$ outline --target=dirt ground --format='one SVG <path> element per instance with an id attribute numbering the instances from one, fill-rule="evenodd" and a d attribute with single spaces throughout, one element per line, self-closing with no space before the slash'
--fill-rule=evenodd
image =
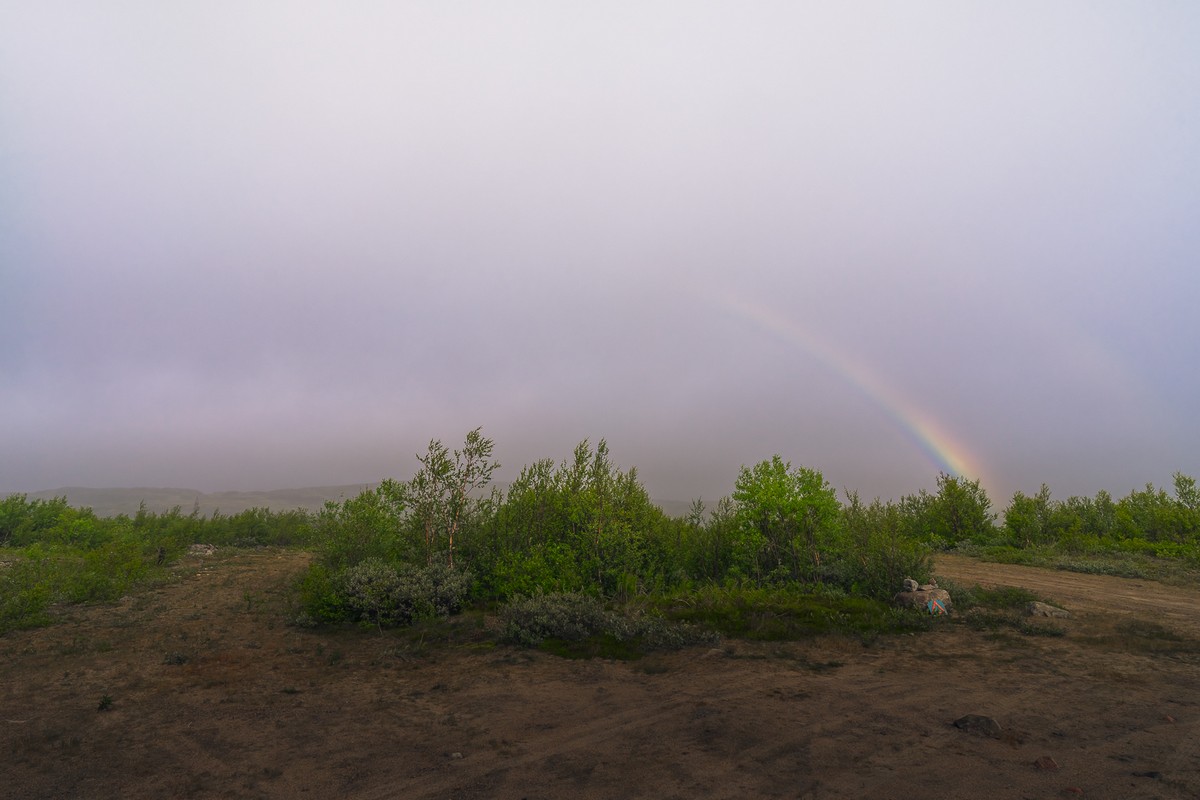
<path id="1" fill-rule="evenodd" d="M 1026 586 L 1074 611 L 1056 638 L 948 624 L 927 635 L 889 637 L 870 643 L 834 637 L 782 645 L 733 642 L 630 662 L 574 661 L 488 644 L 466 630 L 457 645 L 433 647 L 395 633 L 311 631 L 288 625 L 287 588 L 307 557 L 291 551 L 224 552 L 183 562 L 179 581 L 112 606 L 77 609 L 61 625 L 0 636 L 0 797 L 11 798 L 689 798 L 1137 798 L 1200 798 L 1200 591 L 1127 580 L 980 563 L 961 558 L 939 558 L 938 573 L 957 582 Z M 1002 729 L 995 739 L 960 730 L 951 723 L 967 713 L 993 717 Z M 1148 622 L 1148 636 L 1129 635 Z"/>

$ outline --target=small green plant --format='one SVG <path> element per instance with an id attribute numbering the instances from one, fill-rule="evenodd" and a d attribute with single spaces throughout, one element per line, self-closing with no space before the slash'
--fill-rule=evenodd
<path id="1" fill-rule="evenodd" d="M 105 693 L 101 698 L 98 704 L 98 711 L 104 712 L 110 710 L 114 703 L 113 697 Z"/>

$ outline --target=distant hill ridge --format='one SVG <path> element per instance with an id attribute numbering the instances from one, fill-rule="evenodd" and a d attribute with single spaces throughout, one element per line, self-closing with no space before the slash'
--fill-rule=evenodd
<path id="1" fill-rule="evenodd" d="M 69 505 L 76 507 L 90 507 L 98 516 L 135 515 L 143 502 L 148 512 L 165 513 L 178 506 L 185 514 L 198 507 L 201 515 L 210 516 L 217 510 L 226 515 L 234 514 L 253 508 L 266 508 L 276 511 L 294 510 L 298 508 L 310 511 L 320 510 L 327 501 L 340 501 L 354 496 L 378 484 L 350 484 L 352 485 L 311 487 L 265 491 L 229 491 L 209 493 L 183 488 L 104 488 L 70 487 L 27 493 L 30 499 L 51 499 L 65 496 Z"/>
<path id="2" fill-rule="evenodd" d="M 178 506 L 185 515 L 198 508 L 200 515 L 209 516 L 218 511 L 225 515 L 235 514 L 252 508 L 266 508 L 276 511 L 300 509 L 318 512 L 327 501 L 340 502 L 375 487 L 378 483 L 366 483 L 263 491 L 229 491 L 209 493 L 183 488 L 105 488 L 69 487 L 26 493 L 28 498 L 48 500 L 58 497 L 66 497 L 68 504 L 74 507 L 90 507 L 98 516 L 135 515 L 143 502 L 148 512 L 165 513 Z M 685 516 L 691 508 L 688 501 L 653 501 L 670 516 Z M 507 490 L 507 485 L 499 484 L 500 490 Z"/>

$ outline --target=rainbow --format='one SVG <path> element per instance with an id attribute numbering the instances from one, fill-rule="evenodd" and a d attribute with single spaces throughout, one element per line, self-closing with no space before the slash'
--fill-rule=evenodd
<path id="1" fill-rule="evenodd" d="M 719 308 L 768 332 L 785 344 L 798 348 L 818 360 L 828 369 L 843 379 L 901 429 L 939 470 L 953 476 L 980 480 L 982 468 L 966 446 L 943 428 L 929 415 L 918 409 L 893 387 L 886 384 L 866 364 L 823 340 L 794 320 L 763 304 L 754 302 L 727 291 L 704 294 Z"/>

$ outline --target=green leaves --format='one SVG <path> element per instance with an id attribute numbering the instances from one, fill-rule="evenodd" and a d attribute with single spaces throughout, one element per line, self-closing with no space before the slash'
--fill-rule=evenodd
<path id="1" fill-rule="evenodd" d="M 783 570 L 791 580 L 814 577 L 822 562 L 823 554 L 834 546 L 839 526 L 840 505 L 834 491 L 820 472 L 803 467 L 793 468 L 776 454 L 769 460 L 760 462 L 752 468 L 743 467 L 735 484 L 733 498 L 737 523 L 737 538 L 734 544 L 734 565 L 757 578 Z"/>
<path id="2" fill-rule="evenodd" d="M 993 539 L 995 534 L 994 516 L 991 512 L 991 502 L 979 481 L 942 473 L 937 478 L 938 491 L 929 507 L 929 526 L 932 537 L 952 546 L 964 542 L 984 543 Z"/>
<path id="3" fill-rule="evenodd" d="M 664 565 L 658 540 L 669 521 L 650 499 L 633 469 L 623 473 L 612 462 L 606 441 L 601 439 L 594 448 L 585 439 L 575 447 L 571 458 L 557 466 L 547 458 L 525 468 L 510 487 L 507 497 L 498 507 L 490 541 L 481 556 L 489 559 L 489 568 L 480 570 L 489 593 L 500 599 L 529 591 L 531 587 L 546 591 L 592 586 L 607 594 L 653 580 Z"/>
<path id="4" fill-rule="evenodd" d="M 476 493 L 489 484 L 493 473 L 500 465 L 492 459 L 495 443 L 482 435 L 480 427 L 467 434 L 463 448 L 452 453 L 439 441 L 431 439 L 426 455 L 417 457 L 422 467 L 405 487 L 404 496 L 411 508 L 412 518 L 421 534 L 427 564 L 444 556 L 447 564 L 453 567 L 456 537 L 483 503 Z"/>

